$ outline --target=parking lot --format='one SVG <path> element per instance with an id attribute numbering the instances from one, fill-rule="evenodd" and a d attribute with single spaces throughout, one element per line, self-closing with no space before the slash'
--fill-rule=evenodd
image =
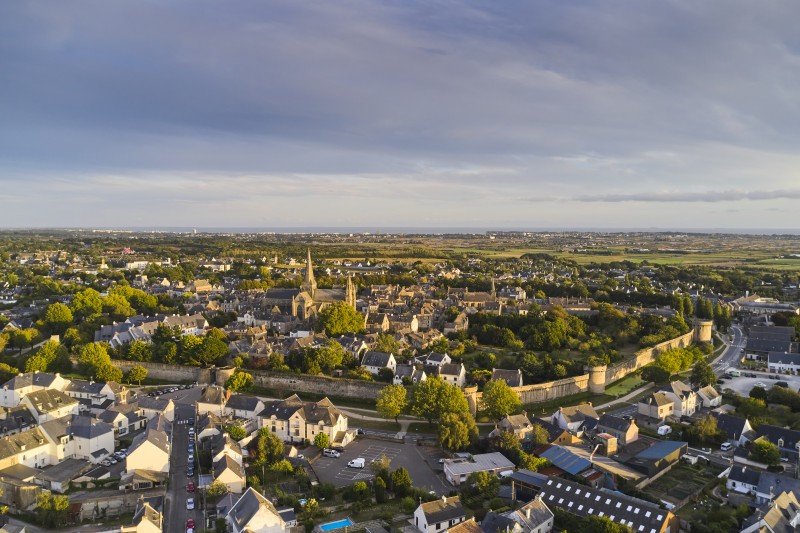
<path id="1" fill-rule="evenodd" d="M 783 381 L 788 383 L 791 390 L 796 391 L 800 388 L 800 376 L 784 375 L 780 373 L 778 380 L 770 379 L 769 376 L 774 374 L 760 372 L 742 371 L 744 372 L 756 374 L 756 377 L 725 377 L 725 380 L 720 385 L 723 389 L 728 388 L 732 389 L 739 395 L 747 397 L 752 389 L 758 383 L 762 383 L 768 389 L 775 385 L 776 381 Z"/>
<path id="2" fill-rule="evenodd" d="M 445 481 L 438 466 L 438 458 L 442 456 L 441 452 L 435 448 L 419 446 L 411 442 L 405 443 L 362 437 L 346 447 L 339 458 L 320 457 L 311 466 L 321 482 L 331 483 L 339 487 L 348 486 L 357 481 L 366 481 L 375 477 L 370 465 L 373 460 L 384 455 L 391 460 L 390 468 L 395 469 L 402 466 L 408 470 L 414 485 L 436 491 L 440 495 L 451 488 Z M 351 468 L 347 466 L 348 462 L 358 457 L 366 459 L 364 468 Z"/>

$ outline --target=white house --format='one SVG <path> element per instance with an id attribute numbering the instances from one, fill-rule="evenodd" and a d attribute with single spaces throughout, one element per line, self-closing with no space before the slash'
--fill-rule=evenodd
<path id="1" fill-rule="evenodd" d="M 125 470 L 129 472 L 140 470 L 169 473 L 169 457 L 170 449 L 168 436 L 165 432 L 155 429 L 149 428 L 135 437 L 128 451 L 128 454 L 125 459 Z"/>
<path id="2" fill-rule="evenodd" d="M 663 393 L 674 403 L 673 417 L 689 416 L 694 414 L 697 409 L 697 393 L 688 385 L 680 381 L 674 381 L 659 390 Z"/>
<path id="3" fill-rule="evenodd" d="M 800 373 L 800 353 L 769 352 L 767 360 L 769 369 L 770 372 L 794 374 Z"/>
<path id="4" fill-rule="evenodd" d="M 462 388 L 466 381 L 466 371 L 464 365 L 461 363 L 447 363 L 449 364 L 444 364 L 438 367 L 440 378 L 446 383 Z"/>
<path id="5" fill-rule="evenodd" d="M 306 440 L 313 441 L 317 434 L 326 433 L 331 443 L 344 446 L 352 440 L 352 436 L 348 430 L 348 419 L 342 412 L 335 407 L 329 399 L 325 398 L 317 402 L 304 402 L 296 394 L 284 400 L 273 402 L 266 407 L 259 416 L 261 427 L 267 427 L 284 442 L 302 442 Z"/>
<path id="6" fill-rule="evenodd" d="M 41 426 L 41 430 L 46 434 L 51 444 L 51 453 L 54 463 L 70 458 L 82 459 L 97 464 L 114 451 L 114 429 L 106 423 L 88 416 L 72 415 L 68 416 L 44 422 Z"/>
<path id="7" fill-rule="evenodd" d="M 419 532 L 424 533 L 440 533 L 462 522 L 466 519 L 464 509 L 458 496 L 448 498 L 444 495 L 442 498 L 430 502 L 422 503 L 418 506 L 414 513 L 414 525 Z"/>
<path id="8" fill-rule="evenodd" d="M 708 408 L 719 407 L 722 401 L 722 396 L 713 386 L 709 385 L 699 389 L 697 392 L 698 399 L 701 403 L 702 407 Z"/>
<path id="9" fill-rule="evenodd" d="M 364 354 L 360 365 L 373 374 L 378 374 L 382 369 L 387 368 L 394 374 L 397 366 L 396 360 L 393 354 L 373 351 L 369 351 Z"/>
<path id="10" fill-rule="evenodd" d="M 80 411 L 80 405 L 77 400 L 56 389 L 44 389 L 31 392 L 23 397 L 21 403 L 26 406 L 40 424 L 50 420 L 63 417 L 72 414 L 78 414 Z"/>
<path id="11" fill-rule="evenodd" d="M 586 403 L 574 406 L 560 407 L 551 417 L 551 423 L 560 427 L 573 433 L 594 428 L 599 420 L 599 416 L 593 407 L 591 403 Z"/>
<path id="12" fill-rule="evenodd" d="M 246 531 L 253 533 L 283 533 L 286 529 L 285 523 L 271 502 L 250 487 L 246 490 L 242 496 L 231 508 L 225 518 L 232 533 L 242 533 Z"/>
<path id="13" fill-rule="evenodd" d="M 58 374 L 54 374 L 36 371 L 31 373 L 18 374 L 4 383 L 0 392 L 0 406 L 10 408 L 19 405 L 23 397 L 28 394 L 35 391 L 47 389 L 64 390 L 69 382 Z"/>
<path id="14" fill-rule="evenodd" d="M 477 454 L 473 455 L 468 458 L 445 459 L 443 466 L 444 475 L 448 482 L 457 487 L 466 482 L 470 474 L 478 472 L 487 472 L 498 475 L 504 472 L 514 472 L 515 464 L 499 452 L 491 452 L 493 453 Z"/>

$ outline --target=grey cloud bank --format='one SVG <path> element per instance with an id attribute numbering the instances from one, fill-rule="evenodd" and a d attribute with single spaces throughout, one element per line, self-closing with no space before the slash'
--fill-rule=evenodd
<path id="1" fill-rule="evenodd" d="M 800 36 L 796 30 L 800 4 L 780 2 L 503 2 L 355 2 L 62 2 L 0 3 L 0 226 L 285 226 L 744 227 L 798 228 L 796 203 L 800 184 Z"/>

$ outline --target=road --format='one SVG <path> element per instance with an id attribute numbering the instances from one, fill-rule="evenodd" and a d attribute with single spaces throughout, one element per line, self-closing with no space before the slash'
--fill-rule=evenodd
<path id="1" fill-rule="evenodd" d="M 730 328 L 733 334 L 732 342 L 727 342 L 724 336 L 720 336 L 727 346 L 723 352 L 711 365 L 717 375 L 722 375 L 730 367 L 737 367 L 741 359 L 741 353 L 746 343 L 746 339 L 740 327 L 733 325 Z"/>
<path id="2" fill-rule="evenodd" d="M 170 468 L 170 477 L 167 489 L 164 518 L 166 527 L 164 531 L 175 532 L 185 531 L 186 520 L 191 517 L 197 525 L 202 525 L 202 514 L 196 493 L 187 493 L 186 486 L 189 481 L 197 484 L 197 470 L 193 478 L 187 478 L 188 436 L 189 420 L 196 420 L 195 402 L 200 396 L 200 386 L 187 390 L 181 390 L 161 397 L 166 398 L 172 398 L 175 404 L 175 414 L 172 426 Z M 189 497 L 194 497 L 196 505 L 194 510 L 186 510 L 186 502 Z M 195 452 L 195 463 L 198 456 Z"/>

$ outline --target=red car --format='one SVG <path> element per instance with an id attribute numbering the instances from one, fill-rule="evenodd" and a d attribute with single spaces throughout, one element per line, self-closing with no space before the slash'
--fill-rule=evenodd
<path id="1" fill-rule="evenodd" d="M 186 487 L 187 492 L 194 492 L 194 486 L 193 482 L 189 482 Z"/>
<path id="2" fill-rule="evenodd" d="M 186 526 L 187 529 L 196 527 L 195 526 L 195 522 L 194 520 L 190 518 L 191 519 L 187 519 Z"/>

